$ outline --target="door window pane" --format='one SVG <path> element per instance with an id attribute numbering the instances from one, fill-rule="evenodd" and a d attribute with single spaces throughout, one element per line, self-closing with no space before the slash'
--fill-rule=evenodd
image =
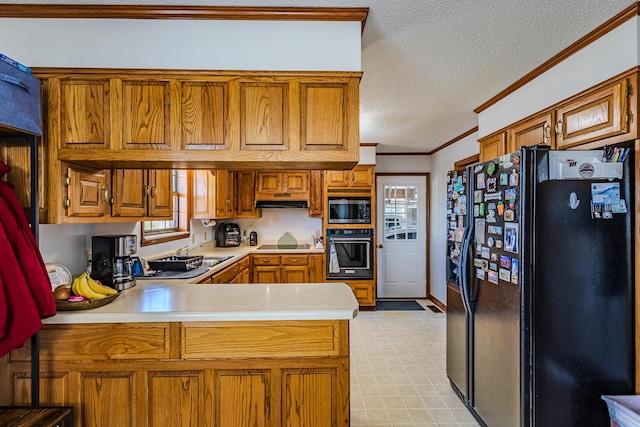
<path id="1" fill-rule="evenodd" d="M 418 224 L 418 185 L 384 185 L 384 227 L 385 231 L 384 240 L 417 240 Z"/>

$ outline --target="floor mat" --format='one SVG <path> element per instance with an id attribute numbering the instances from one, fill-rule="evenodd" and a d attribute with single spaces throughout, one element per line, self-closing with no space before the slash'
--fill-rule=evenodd
<path id="1" fill-rule="evenodd" d="M 427 305 L 427 306 L 432 312 L 437 313 L 443 313 L 437 306 L 433 305 Z"/>
<path id="2" fill-rule="evenodd" d="M 377 300 L 375 310 L 391 310 L 395 311 L 414 310 L 425 310 L 419 303 L 414 300 Z"/>

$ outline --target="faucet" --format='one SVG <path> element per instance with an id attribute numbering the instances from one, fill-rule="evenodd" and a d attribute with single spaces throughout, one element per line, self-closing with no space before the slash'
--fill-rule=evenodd
<path id="1" fill-rule="evenodd" d="M 189 254 L 191 252 L 199 247 L 200 247 L 204 246 L 201 244 L 196 244 L 192 245 L 188 245 L 184 247 L 180 248 L 176 251 L 176 256 L 185 256 Z"/>

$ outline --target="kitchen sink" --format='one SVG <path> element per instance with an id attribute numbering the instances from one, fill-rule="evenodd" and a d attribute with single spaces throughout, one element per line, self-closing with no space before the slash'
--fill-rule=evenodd
<path id="1" fill-rule="evenodd" d="M 216 265 L 229 259 L 233 258 L 233 256 L 204 256 L 202 260 L 202 265 L 205 266 L 211 267 Z"/>

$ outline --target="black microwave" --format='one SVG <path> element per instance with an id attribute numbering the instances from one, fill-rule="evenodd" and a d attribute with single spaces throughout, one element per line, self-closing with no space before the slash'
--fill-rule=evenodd
<path id="1" fill-rule="evenodd" d="M 328 224 L 371 224 L 371 197 L 328 197 Z"/>

